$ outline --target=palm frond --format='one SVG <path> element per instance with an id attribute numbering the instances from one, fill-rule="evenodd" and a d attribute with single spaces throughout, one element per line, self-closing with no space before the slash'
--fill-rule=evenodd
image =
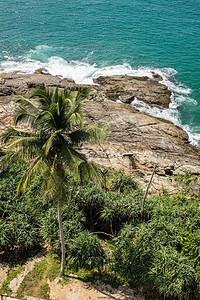
<path id="1" fill-rule="evenodd" d="M 84 179 L 88 179 L 93 181 L 94 182 L 100 187 L 101 187 L 102 180 L 101 176 L 101 172 L 97 165 L 92 162 L 87 161 L 83 161 L 79 166 L 79 171 L 80 177 L 83 177 Z"/>
<path id="2" fill-rule="evenodd" d="M 72 128 L 73 128 L 73 126 L 79 125 L 81 128 L 83 125 L 83 115 L 82 104 L 75 99 L 71 100 L 70 99 L 66 99 L 66 103 L 69 104 L 65 106 L 65 116 L 66 122 L 68 126 L 65 127 Z"/>
<path id="3" fill-rule="evenodd" d="M 69 118 L 68 120 L 70 124 L 70 127 L 73 128 L 73 126 L 79 125 L 81 128 L 83 124 L 82 122 L 83 120 L 81 119 L 83 119 L 80 113 L 76 112 L 74 113 L 72 113 Z"/>
<path id="4" fill-rule="evenodd" d="M 103 141 L 104 142 L 109 132 L 109 130 L 102 124 L 96 124 L 98 125 L 88 126 L 80 130 L 76 130 L 70 133 L 69 136 L 71 140 L 74 145 L 80 144 L 82 142 L 99 142 Z"/>
<path id="5" fill-rule="evenodd" d="M 20 122 L 30 124 L 28 125 L 32 127 L 34 126 L 35 118 L 36 120 L 36 115 L 27 110 L 21 106 L 20 106 L 15 110 L 14 117 L 14 124 L 16 125 Z"/>
<path id="6" fill-rule="evenodd" d="M 47 156 L 52 146 L 55 139 L 58 138 L 58 134 L 62 132 L 62 129 L 58 130 L 54 132 L 53 133 L 44 145 L 43 144 L 44 155 Z"/>
<path id="7" fill-rule="evenodd" d="M 102 124 L 96 124 L 98 125 L 94 125 L 86 127 L 85 130 L 89 135 L 88 137 L 88 141 L 99 142 L 101 141 L 104 142 L 109 132 L 108 128 L 107 128 Z"/>
<path id="8" fill-rule="evenodd" d="M 0 164 L 1 168 L 5 168 L 9 167 L 12 163 L 19 162 L 21 159 L 21 152 L 19 151 L 5 151 L 4 153 L 3 151 L 3 156 L 1 156 Z"/>
<path id="9" fill-rule="evenodd" d="M 2 144 L 6 145 L 6 144 L 15 140 L 21 137 L 26 137 L 33 136 L 33 133 L 31 132 L 19 130 L 15 129 L 11 127 L 8 127 L 5 132 L 1 135 L 1 140 Z"/>
<path id="10" fill-rule="evenodd" d="M 89 94 L 90 90 L 90 88 L 86 86 L 82 86 L 78 88 L 78 91 L 75 99 L 77 104 L 77 102 L 79 102 L 84 101 L 82 100 L 86 99 Z"/>
<path id="11" fill-rule="evenodd" d="M 6 153 L 5 151 L 0 148 L 0 158 L 4 156 Z"/>
<path id="12" fill-rule="evenodd" d="M 31 99 L 32 98 L 38 98 L 38 100 L 37 100 L 41 107 L 43 109 L 47 108 L 53 101 L 52 100 L 53 97 L 52 96 L 53 94 L 49 90 L 44 88 L 45 89 L 37 89 L 32 92 L 29 98 Z"/>
<path id="13" fill-rule="evenodd" d="M 20 137 L 17 139 L 11 142 L 7 147 L 12 150 L 16 149 L 16 150 L 26 147 L 30 147 L 30 144 L 31 146 L 33 142 L 35 145 L 35 143 L 40 141 L 40 138 L 36 136 L 26 136 L 24 137 Z"/>
<path id="14" fill-rule="evenodd" d="M 42 146 L 41 139 L 38 137 L 22 137 L 17 140 L 14 141 L 7 146 L 7 150 L 13 152 L 11 151 L 15 151 L 19 152 L 19 158 L 22 160 L 29 161 L 36 157 L 40 154 L 42 153 Z"/>
<path id="15" fill-rule="evenodd" d="M 24 192 L 24 191 L 31 180 L 33 176 L 37 170 L 42 159 L 42 157 L 40 156 L 38 157 L 34 160 L 34 161 L 26 170 L 20 180 L 18 185 L 17 190 L 18 194 L 20 192 Z"/>
<path id="16" fill-rule="evenodd" d="M 73 131 L 70 133 L 68 135 L 73 145 L 79 145 L 80 143 L 89 141 L 90 137 L 90 134 L 84 129 L 79 129 L 81 130 L 77 130 Z"/>
<path id="17" fill-rule="evenodd" d="M 86 160 L 85 156 L 77 151 L 73 149 L 73 147 L 69 142 L 67 138 L 62 136 L 63 138 L 61 141 L 61 149 L 60 147 L 61 155 L 61 159 L 65 167 L 66 168 L 72 171 L 77 174 L 78 174 L 78 169 L 79 165 L 81 162 Z"/>
<path id="18" fill-rule="evenodd" d="M 19 96 L 15 96 L 13 100 L 22 107 L 26 110 L 30 112 L 30 113 L 37 114 L 39 110 L 38 106 L 37 105 L 34 100 L 30 99 L 30 98 L 28 99 L 22 96 L 18 95 Z"/>
<path id="19" fill-rule="evenodd" d="M 42 113 L 38 115 L 35 121 L 35 123 L 38 128 L 42 128 L 45 131 L 53 130 L 57 129 L 57 126 L 56 121 L 52 112 L 52 108 L 49 110 L 43 111 Z"/>
<path id="20" fill-rule="evenodd" d="M 69 90 L 64 90 L 63 96 L 64 94 L 64 99 L 68 99 L 72 100 L 74 98 L 72 94 Z"/>
<path id="21" fill-rule="evenodd" d="M 53 99 L 55 103 L 58 103 L 59 96 L 58 91 L 58 85 L 55 89 Z"/>

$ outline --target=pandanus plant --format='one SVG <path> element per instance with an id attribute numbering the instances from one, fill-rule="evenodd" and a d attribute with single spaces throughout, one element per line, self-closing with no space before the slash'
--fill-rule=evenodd
<path id="1" fill-rule="evenodd" d="M 63 202 L 67 200 L 66 186 L 67 182 L 66 169 L 82 176 L 86 176 L 98 182 L 100 179 L 97 169 L 94 164 L 88 161 L 84 155 L 77 150 L 77 145 L 87 141 L 104 141 L 108 132 L 102 125 L 86 126 L 83 125 L 84 118 L 82 106 L 82 100 L 87 97 L 89 91 L 87 87 L 79 87 L 75 97 L 68 91 L 59 92 L 57 87 L 53 92 L 46 89 L 37 89 L 27 98 L 18 95 L 14 99 L 18 105 L 14 115 L 14 125 L 21 125 L 22 131 L 12 127 L 8 128 L 2 136 L 2 144 L 7 147 L 1 162 L 2 165 L 9 164 L 16 161 L 24 160 L 30 163 L 19 182 L 17 192 L 23 192 L 30 182 L 33 176 L 37 172 L 43 173 L 43 203 L 52 198 L 57 203 L 61 248 L 61 265 L 60 276 L 64 276 L 65 262 L 65 245 L 61 213 L 61 206 Z"/>

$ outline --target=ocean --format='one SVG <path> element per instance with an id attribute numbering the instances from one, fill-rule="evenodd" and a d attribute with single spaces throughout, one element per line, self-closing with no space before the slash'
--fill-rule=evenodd
<path id="1" fill-rule="evenodd" d="M 1 0 L 0 5 L 0 72 L 10 72 L 14 71 L 32 73 L 37 69 L 42 67 L 47 69 L 51 74 L 73 79 L 78 83 L 92 84 L 92 79 L 100 75 L 111 75 L 120 74 L 152 76 L 152 70 L 163 77 L 162 82 L 166 84 L 173 93 L 170 108 L 163 110 L 142 105 L 140 110 L 152 115 L 168 119 L 188 132 L 190 143 L 197 145 L 200 139 L 200 0 L 128 0 L 124 1 L 116 0 L 42 0 Z"/>

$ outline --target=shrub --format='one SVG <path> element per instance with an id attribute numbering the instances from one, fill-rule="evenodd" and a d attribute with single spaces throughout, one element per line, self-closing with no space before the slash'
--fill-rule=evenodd
<path id="1" fill-rule="evenodd" d="M 80 186 L 76 186 L 76 191 L 75 189 L 72 195 L 73 199 L 77 205 L 78 209 L 81 210 L 86 218 L 86 225 L 88 229 L 94 230 L 94 226 L 98 221 L 100 216 L 100 212 L 102 208 L 104 205 L 105 200 L 104 199 L 104 192 L 102 191 L 92 183 L 90 182 L 91 183 L 87 182 L 89 183 Z"/>
<path id="2" fill-rule="evenodd" d="M 118 170 L 113 172 L 112 172 L 110 185 L 110 189 L 114 191 L 118 191 L 121 193 L 122 193 L 126 190 L 127 191 L 132 191 L 138 188 L 138 184 L 135 182 L 131 176 L 125 175 L 124 170 Z"/>
<path id="3" fill-rule="evenodd" d="M 65 240 L 66 244 L 67 244 L 81 232 L 84 228 L 83 223 L 84 225 L 85 219 L 81 212 L 77 210 L 75 203 L 71 202 L 67 202 L 69 203 L 64 204 L 62 209 L 63 227 Z M 54 207 L 50 207 L 41 221 L 41 232 L 44 239 L 47 242 L 51 245 L 52 249 L 58 253 L 60 250 L 59 225 L 58 227 L 57 209 Z"/>
<path id="4" fill-rule="evenodd" d="M 84 231 L 80 233 L 78 237 L 73 240 L 69 245 L 68 254 L 69 252 L 69 265 L 74 268 L 77 269 L 81 268 L 92 269 L 96 267 L 99 268 L 103 266 L 104 261 L 105 257 L 105 253 L 101 246 L 98 237 L 86 231 Z"/>
<path id="5" fill-rule="evenodd" d="M 151 269 L 148 275 L 150 281 L 152 280 L 159 293 L 165 297 L 176 297 L 179 299 L 194 299 L 195 295 L 197 291 L 197 278 L 191 262 L 184 256 L 173 249 L 167 248 L 163 248 L 161 251 L 155 252 L 154 256 L 154 260 L 152 264 Z"/>
<path id="6" fill-rule="evenodd" d="M 41 240 L 40 232 L 39 228 L 40 224 L 40 220 L 45 210 L 41 202 L 41 198 L 40 197 L 41 193 L 40 189 L 41 179 L 40 175 L 36 175 L 26 194 L 17 194 L 17 185 L 26 166 L 26 163 L 17 163 L 10 166 L 9 170 L 3 170 L 0 174 L 0 179 L 1 183 L 0 188 L 0 219 L 1 217 L 0 226 L 1 227 L 0 234 L 0 248 L 8 259 L 9 257 L 8 253 L 12 252 L 13 254 L 18 256 L 28 252 L 25 250 L 31 249 L 34 247 L 39 247 Z M 35 193 L 36 189 L 38 193 Z"/>

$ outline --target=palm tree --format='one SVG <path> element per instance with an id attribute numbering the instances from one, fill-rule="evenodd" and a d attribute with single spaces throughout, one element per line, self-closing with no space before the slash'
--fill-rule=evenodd
<path id="1" fill-rule="evenodd" d="M 12 128 L 8 128 L 2 136 L 2 142 L 6 147 L 6 152 L 2 160 L 2 165 L 9 164 L 14 161 L 25 160 L 31 163 L 24 173 L 18 185 L 17 192 L 23 192 L 36 172 L 42 172 L 43 176 L 43 203 L 52 198 L 57 204 L 61 246 L 61 267 L 60 276 L 64 276 L 65 262 L 65 246 L 61 213 L 61 203 L 67 199 L 65 187 L 67 179 L 65 172 L 66 169 L 70 170 L 77 174 L 81 174 L 89 177 L 98 182 L 100 178 L 96 168 L 93 164 L 87 161 L 86 157 L 77 150 L 77 145 L 86 141 L 102 141 L 106 139 L 107 131 L 102 125 L 98 125 L 83 127 L 83 120 L 82 100 L 86 98 L 89 91 L 87 87 L 79 87 L 75 98 L 69 91 L 58 92 L 58 86 L 53 93 L 46 89 L 39 89 L 34 91 L 28 99 L 17 95 L 14 99 L 18 105 L 14 115 L 14 121 L 15 125 L 23 125 L 24 130 L 19 130 Z"/>

